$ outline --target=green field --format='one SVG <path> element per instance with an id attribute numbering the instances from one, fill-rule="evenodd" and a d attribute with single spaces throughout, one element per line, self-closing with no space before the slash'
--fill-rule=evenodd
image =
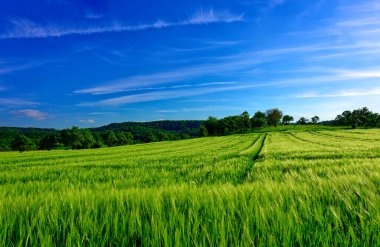
<path id="1" fill-rule="evenodd" d="M 361 130 L 278 131 L 145 144 L 92 150 L 15 152 L 0 153 L 0 246 L 51 245 L 108 245 L 199 246 L 271 246 L 275 245 L 292 246 L 380 246 L 380 129 Z"/>

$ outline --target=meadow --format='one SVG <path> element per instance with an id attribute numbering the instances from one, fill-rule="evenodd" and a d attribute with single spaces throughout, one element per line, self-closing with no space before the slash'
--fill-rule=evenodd
<path id="1" fill-rule="evenodd" d="M 67 245 L 94 246 L 275 246 L 380 246 L 380 129 L 339 130 L 307 129 L 301 130 L 283 129 L 279 131 L 261 131 L 256 133 L 144 144 L 88 150 L 36 151 L 20 153 L 16 152 L 0 152 L 0 245 L 5 246 Z"/>

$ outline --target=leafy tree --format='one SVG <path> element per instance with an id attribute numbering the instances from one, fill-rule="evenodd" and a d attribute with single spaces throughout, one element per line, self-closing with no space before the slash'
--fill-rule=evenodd
<path id="1" fill-rule="evenodd" d="M 267 121 L 268 125 L 277 127 L 281 120 L 283 115 L 282 110 L 281 112 L 278 108 L 274 108 L 266 111 Z"/>
<path id="2" fill-rule="evenodd" d="M 51 134 L 47 135 L 40 140 L 38 148 L 40 150 L 51 150 L 57 147 L 59 143 L 58 136 L 55 134 Z"/>
<path id="3" fill-rule="evenodd" d="M 242 124 L 242 131 L 245 131 L 249 129 L 250 127 L 250 117 L 248 112 L 246 111 L 245 111 L 241 114 Z"/>
<path id="4" fill-rule="evenodd" d="M 94 143 L 92 147 L 95 148 L 100 148 L 102 147 L 104 143 L 103 142 L 103 138 L 102 134 L 104 134 L 99 132 L 96 132 L 92 133 L 92 134 L 94 138 Z"/>
<path id="5" fill-rule="evenodd" d="M 80 129 L 74 126 L 70 129 L 68 129 L 62 130 L 61 135 L 62 141 L 64 145 L 72 148 L 73 149 L 85 149 L 93 147 L 96 143 L 94 138 L 91 133 L 88 129 Z"/>
<path id="6" fill-rule="evenodd" d="M 109 147 L 112 147 L 117 146 L 118 142 L 118 138 L 116 136 L 115 132 L 111 130 L 112 131 L 107 131 L 104 133 L 103 140 L 105 144 Z"/>
<path id="7" fill-rule="evenodd" d="M 158 141 L 157 140 L 156 136 L 152 133 L 154 132 L 149 131 L 145 133 L 143 140 L 145 143 L 154 142 Z"/>
<path id="8" fill-rule="evenodd" d="M 311 122 L 314 124 L 317 124 L 319 122 L 320 118 L 317 116 L 315 116 L 311 118 Z"/>
<path id="9" fill-rule="evenodd" d="M 218 119 L 214 117 L 210 116 L 209 116 L 207 120 L 206 120 L 204 124 L 207 130 L 208 130 L 208 134 L 211 135 L 215 135 L 217 134 L 218 126 Z"/>
<path id="10" fill-rule="evenodd" d="M 267 122 L 267 119 L 266 114 L 260 111 L 259 111 L 254 114 L 254 115 L 251 119 L 251 126 L 254 128 L 260 128 L 266 126 Z"/>
<path id="11" fill-rule="evenodd" d="M 200 124 L 199 131 L 199 135 L 200 137 L 204 137 L 208 136 L 208 131 L 206 127 L 202 124 L 201 126 Z"/>
<path id="12" fill-rule="evenodd" d="M 301 117 L 297 122 L 297 124 L 301 125 L 305 125 L 308 124 L 309 120 L 307 118 L 303 117 Z"/>
<path id="13" fill-rule="evenodd" d="M 133 137 L 132 133 L 128 132 L 116 132 L 117 144 L 119 146 L 132 144 L 133 142 Z"/>
<path id="14" fill-rule="evenodd" d="M 289 115 L 284 115 L 286 116 L 283 116 L 282 120 L 283 124 L 288 125 L 289 125 L 290 122 L 294 121 L 294 118 L 293 117 Z"/>
<path id="15" fill-rule="evenodd" d="M 12 142 L 12 149 L 16 151 L 16 150 L 20 152 L 31 150 L 34 148 L 34 145 L 31 139 L 27 137 L 23 134 L 18 134 Z"/>

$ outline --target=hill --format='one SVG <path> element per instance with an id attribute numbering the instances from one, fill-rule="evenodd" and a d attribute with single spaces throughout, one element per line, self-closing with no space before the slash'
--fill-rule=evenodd
<path id="1" fill-rule="evenodd" d="M 87 128 L 94 133 L 101 134 L 107 131 L 124 132 L 128 132 L 132 133 L 135 142 L 143 142 L 148 134 L 152 134 L 155 140 L 173 140 L 184 139 L 198 136 L 198 128 L 204 122 L 197 120 L 183 120 L 181 121 L 165 121 L 143 122 L 133 122 L 113 123 L 108 125 L 95 128 Z M 18 134 L 23 134 L 32 140 L 34 145 L 38 146 L 38 144 L 45 136 L 53 134 L 58 135 L 60 134 L 60 130 L 53 129 L 37 128 L 6 127 L 5 127 L 0 127 L 0 151 L 7 151 L 11 150 L 11 142 Z"/>

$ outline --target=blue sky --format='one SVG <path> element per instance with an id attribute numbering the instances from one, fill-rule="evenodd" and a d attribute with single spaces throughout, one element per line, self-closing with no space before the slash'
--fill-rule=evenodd
<path id="1" fill-rule="evenodd" d="M 238 114 L 246 110 L 252 114 L 256 111 L 276 107 L 297 118 L 318 115 L 324 120 L 332 119 L 344 110 L 367 106 L 373 111 L 380 112 L 380 1 L 342 0 L 250 0 L 178 1 L 112 0 L 108 1 L 88 0 L 45 0 L 33 1 L 13 0 L 0 2 L 0 126 L 23 126 L 65 128 L 70 126 L 93 127 L 113 122 L 191 119 L 205 119 L 210 115 L 221 117 Z"/>

